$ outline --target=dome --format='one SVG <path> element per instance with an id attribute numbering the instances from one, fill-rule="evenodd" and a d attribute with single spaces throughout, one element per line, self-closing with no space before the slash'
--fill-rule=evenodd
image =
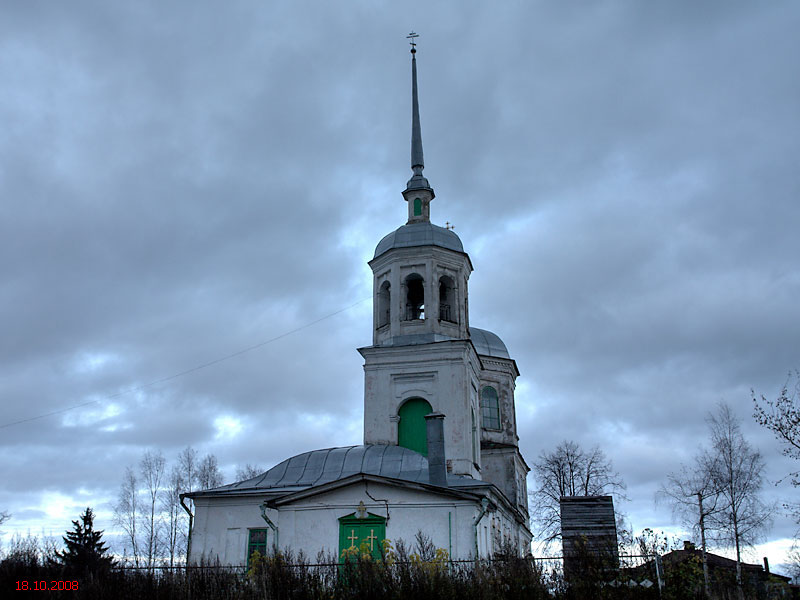
<path id="1" fill-rule="evenodd" d="M 226 488 L 242 489 L 255 488 L 263 489 L 313 486 L 335 481 L 359 473 L 363 473 L 416 481 L 427 481 L 428 475 L 427 459 L 418 453 L 400 446 L 361 445 L 359 446 L 341 447 L 309 451 L 287 459 L 262 474 L 250 479 L 232 484 Z"/>
<path id="2" fill-rule="evenodd" d="M 287 492 L 328 483 L 361 473 L 425 484 L 429 483 L 428 461 L 425 456 L 404 447 L 391 445 L 359 445 L 309 451 L 287 459 L 265 472 L 252 478 L 210 490 L 192 493 L 198 496 L 230 493 Z M 484 484 L 467 477 L 449 474 L 447 478 L 449 487 L 476 487 Z"/>
<path id="3" fill-rule="evenodd" d="M 453 231 L 434 225 L 429 222 L 421 222 L 404 225 L 383 238 L 376 247 L 374 258 L 378 257 L 391 249 L 400 248 L 432 245 L 463 253 L 463 246 L 460 239 Z"/>
<path id="4" fill-rule="evenodd" d="M 499 336 L 490 331 L 472 327 L 469 327 L 469 331 L 470 337 L 476 350 L 479 355 L 491 356 L 509 359 L 511 358 L 504 343 Z"/>

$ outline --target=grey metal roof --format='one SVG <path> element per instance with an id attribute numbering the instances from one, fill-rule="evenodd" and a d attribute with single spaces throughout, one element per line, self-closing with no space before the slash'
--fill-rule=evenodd
<path id="1" fill-rule="evenodd" d="M 360 473 L 376 475 L 418 483 L 429 483 L 428 461 L 423 455 L 400 446 L 386 445 L 360 445 L 316 450 L 303 453 L 285 460 L 264 473 L 252 478 L 196 494 L 201 495 L 259 491 L 272 492 L 288 492 L 332 482 Z M 491 485 L 465 476 L 448 475 L 448 486 L 465 488 Z"/>
<path id="2" fill-rule="evenodd" d="M 463 246 L 460 239 L 453 231 L 440 227 L 429 222 L 421 222 L 404 225 L 384 237 L 376 247 L 374 259 L 392 249 L 397 248 L 433 245 L 445 248 L 459 252 L 463 252 Z"/>
<path id="3" fill-rule="evenodd" d="M 504 343 L 499 336 L 490 331 L 472 327 L 469 327 L 469 333 L 473 344 L 478 354 L 503 358 L 510 359 L 510 356 Z"/>

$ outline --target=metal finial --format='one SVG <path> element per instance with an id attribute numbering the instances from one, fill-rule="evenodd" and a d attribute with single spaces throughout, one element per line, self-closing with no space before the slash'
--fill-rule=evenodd
<path id="1" fill-rule="evenodd" d="M 416 53 L 416 47 L 415 38 L 419 37 L 419 34 L 418 34 L 413 31 L 407 36 L 407 39 L 410 39 L 411 51 L 412 54 Z"/>

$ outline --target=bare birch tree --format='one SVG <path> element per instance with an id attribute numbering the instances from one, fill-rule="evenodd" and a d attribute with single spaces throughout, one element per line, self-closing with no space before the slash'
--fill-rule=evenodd
<path id="1" fill-rule="evenodd" d="M 178 456 L 178 464 L 185 487 L 186 492 L 197 490 L 199 461 L 197 451 L 188 445 Z"/>
<path id="2" fill-rule="evenodd" d="M 117 502 L 114 507 L 114 523 L 123 530 L 126 540 L 130 545 L 135 567 L 140 565 L 139 543 L 137 527 L 140 516 L 139 511 L 140 507 L 137 475 L 131 467 L 127 467 L 120 489 Z"/>
<path id="3" fill-rule="evenodd" d="M 178 467 L 180 471 L 184 487 L 182 493 L 190 492 L 198 489 L 199 481 L 199 461 L 197 451 L 188 445 L 178 456 Z M 193 500 L 187 499 L 189 510 L 187 527 L 181 529 L 179 533 L 182 546 L 186 548 L 187 561 L 190 553 L 191 532 L 193 525 Z"/>
<path id="4" fill-rule="evenodd" d="M 754 410 L 754 416 L 757 422 L 771 431 L 783 446 L 782 451 L 784 455 L 800 462 L 800 372 L 796 372 L 794 376 L 795 380 L 790 394 L 790 384 L 788 380 L 776 400 L 770 400 L 762 395 L 759 401 L 753 392 Z M 792 479 L 791 483 L 795 486 L 800 486 L 800 472 L 794 472 L 789 474 Z"/>
<path id="5" fill-rule="evenodd" d="M 160 509 L 165 518 L 163 532 L 163 545 L 169 558 L 170 567 L 174 566 L 183 546 L 185 537 L 186 514 L 180 505 L 180 494 L 187 490 L 184 481 L 183 473 L 179 465 L 174 465 L 170 471 L 165 485 L 160 494 Z"/>
<path id="6" fill-rule="evenodd" d="M 670 473 L 667 477 L 667 482 L 663 484 L 657 495 L 657 500 L 664 499 L 671 504 L 674 516 L 691 529 L 700 534 L 705 595 L 710 597 L 710 582 L 707 555 L 706 524 L 709 517 L 717 511 L 717 504 L 719 493 L 709 473 L 709 463 L 707 454 L 700 454 L 695 459 L 695 463 L 692 468 L 682 467 L 680 473 Z"/>
<path id="7" fill-rule="evenodd" d="M 242 481 L 253 478 L 263 473 L 264 471 L 261 467 L 247 463 L 245 466 L 236 468 L 236 477 L 235 475 L 237 481 Z"/>
<path id="8" fill-rule="evenodd" d="M 740 597 L 743 597 L 741 566 L 741 548 L 753 545 L 771 525 L 771 507 L 764 504 L 760 498 L 765 463 L 759 451 L 751 447 L 742 434 L 739 422 L 725 402 L 718 406 L 716 414 L 711 414 L 707 419 L 711 435 L 711 450 L 707 453 L 706 468 L 712 485 L 719 495 L 716 511 L 708 516 L 708 528 L 714 532 L 717 539 L 726 546 L 736 548 L 736 578 Z"/>
<path id="9" fill-rule="evenodd" d="M 759 401 L 753 392 L 754 410 L 754 416 L 757 422 L 771 431 L 782 445 L 782 453 L 786 456 L 800 462 L 800 371 L 796 371 L 794 375 L 795 382 L 792 386 L 788 379 L 776 400 L 770 400 L 762 395 Z M 790 502 L 783 505 L 790 511 L 796 522 L 800 525 L 800 503 Z M 788 473 L 791 486 L 800 487 L 800 470 Z M 800 537 L 799 532 L 794 537 Z"/>
<path id="10" fill-rule="evenodd" d="M 551 543 L 560 538 L 560 500 L 562 496 L 587 496 L 604 495 L 625 490 L 625 485 L 618 473 L 614 471 L 610 461 L 599 447 L 595 447 L 586 453 L 576 442 L 564 440 L 552 453 L 542 452 L 532 468 L 538 485 L 531 495 L 532 514 L 536 523 L 540 540 L 547 544 Z"/>
<path id="11" fill-rule="evenodd" d="M 146 566 L 152 567 L 160 554 L 159 541 L 159 529 L 161 522 L 161 516 L 158 507 L 158 501 L 163 482 L 166 463 L 164 456 L 160 452 L 146 451 L 140 462 L 140 472 L 145 489 L 146 506 L 143 516 L 143 532 L 145 536 L 146 560 Z"/>
<path id="12" fill-rule="evenodd" d="M 223 482 L 222 475 L 219 469 L 217 458 L 212 454 L 208 454 L 200 462 L 198 468 L 198 481 L 199 489 L 208 489 L 221 486 Z"/>

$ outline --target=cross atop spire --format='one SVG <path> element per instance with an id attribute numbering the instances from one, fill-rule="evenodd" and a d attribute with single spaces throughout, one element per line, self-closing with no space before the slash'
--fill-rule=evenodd
<path id="1" fill-rule="evenodd" d="M 408 181 L 407 190 L 430 190 L 433 196 L 433 192 L 428 181 L 423 175 L 424 161 L 419 111 L 417 77 L 416 62 L 416 39 L 420 35 L 412 31 L 407 37 L 410 41 L 412 58 L 412 128 L 411 151 L 411 165 L 413 172 L 412 178 Z"/>
<path id="2" fill-rule="evenodd" d="M 407 39 L 411 39 L 410 44 L 412 47 L 411 52 L 412 54 L 416 53 L 416 48 L 415 38 L 419 37 L 419 34 L 416 33 L 412 31 L 407 37 Z"/>

